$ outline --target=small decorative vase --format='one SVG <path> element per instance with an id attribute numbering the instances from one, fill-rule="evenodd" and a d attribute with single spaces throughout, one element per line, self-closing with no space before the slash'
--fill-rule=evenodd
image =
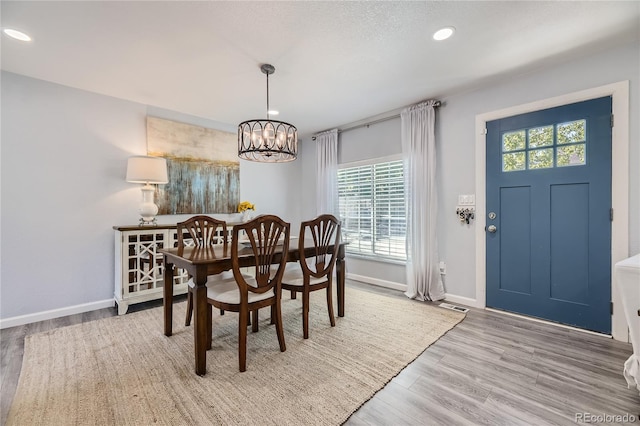
<path id="1" fill-rule="evenodd" d="M 247 222 L 251 220 L 252 218 L 252 211 L 250 210 L 244 210 L 246 211 L 242 212 L 242 222 Z"/>

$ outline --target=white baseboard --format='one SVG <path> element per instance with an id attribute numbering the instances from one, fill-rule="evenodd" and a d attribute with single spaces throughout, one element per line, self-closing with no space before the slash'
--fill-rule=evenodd
<path id="1" fill-rule="evenodd" d="M 114 299 L 107 299 L 105 300 L 99 301 L 77 305 L 51 310 L 13 317 L 4 319 L 0 319 L 0 329 L 3 329 L 26 324 L 52 319 L 90 311 L 106 308 L 114 307 Z"/>
<path id="2" fill-rule="evenodd" d="M 376 285 L 382 287 L 398 290 L 405 292 L 407 288 L 406 284 L 403 284 L 395 282 L 383 280 L 366 276 L 359 275 L 350 273 L 346 273 L 346 278 L 365 283 Z"/>
<path id="3" fill-rule="evenodd" d="M 383 280 L 371 277 L 349 273 L 346 273 L 346 278 L 365 283 L 406 292 L 407 288 L 406 284 Z M 466 298 L 468 297 L 459 296 L 447 293 L 445 296 L 445 300 L 449 302 L 455 303 L 477 308 L 485 308 L 479 304 L 476 299 Z"/>
<path id="4" fill-rule="evenodd" d="M 476 299 L 466 298 L 468 297 L 459 296 L 452 294 L 446 293 L 445 296 L 445 300 L 449 302 L 460 304 L 472 307 L 479 308 L 485 308 L 479 304 Z"/>

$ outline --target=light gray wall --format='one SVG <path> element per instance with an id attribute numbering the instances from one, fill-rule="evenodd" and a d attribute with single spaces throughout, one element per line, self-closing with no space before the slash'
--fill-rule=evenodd
<path id="1" fill-rule="evenodd" d="M 114 249 L 113 226 L 136 224 L 138 219 L 137 211 L 141 196 L 140 186 L 124 182 L 127 156 L 146 154 L 146 116 L 151 115 L 233 132 L 236 128 L 213 121 L 100 95 L 10 73 L 1 72 L 1 149 L 1 220 L 0 319 L 106 300 L 114 297 Z M 294 197 L 300 192 L 300 165 L 296 162 L 285 164 L 262 164 L 240 161 L 241 198 L 257 204 L 257 213 L 274 213 L 295 224 L 301 221 Z M 158 216 L 159 223 L 174 223 L 190 215 Z"/>
<path id="2" fill-rule="evenodd" d="M 140 190 L 124 182 L 127 156 L 145 151 L 145 107 L 117 99 L 101 96 L 2 72 L 2 133 L 2 215 L 1 316 L 5 318 L 113 298 L 113 225 L 135 222 Z"/>
<path id="3" fill-rule="evenodd" d="M 300 174 L 297 179 L 304 191 L 300 191 L 297 203 L 299 213 L 302 220 L 308 220 L 316 217 L 316 172 L 317 162 L 315 142 L 310 138 L 306 138 L 299 142 L 299 155 L 297 160 L 300 165 Z"/>
<path id="4" fill-rule="evenodd" d="M 640 252 L 640 136 L 638 120 L 640 116 L 640 46 L 637 42 L 590 56 L 508 79 L 498 84 L 463 93 L 439 97 L 443 104 L 437 113 L 436 140 L 438 151 L 438 186 L 439 200 L 438 219 L 440 259 L 446 262 L 448 272 L 444 278 L 446 292 L 458 296 L 475 299 L 475 238 L 473 225 L 461 224 L 455 212 L 459 194 L 475 194 L 475 121 L 476 115 L 630 79 L 630 222 L 629 255 Z M 401 152 L 400 131 L 400 118 L 365 128 L 342 133 L 340 140 L 340 162 L 368 159 Z M 350 258 L 347 264 L 347 272 L 402 284 L 406 283 L 402 266 Z M 305 163 L 315 163 L 315 151 L 308 150 L 304 159 Z M 304 167 L 303 182 L 309 182 L 310 169 Z M 316 198 L 308 198 L 304 203 L 314 203 Z M 315 194 L 307 191 L 307 197 Z"/>
<path id="5" fill-rule="evenodd" d="M 340 164 L 355 162 L 375 158 L 381 158 L 401 154 L 402 148 L 400 137 L 401 128 L 399 117 L 367 126 L 344 131 L 339 134 L 339 139 L 338 160 Z"/>

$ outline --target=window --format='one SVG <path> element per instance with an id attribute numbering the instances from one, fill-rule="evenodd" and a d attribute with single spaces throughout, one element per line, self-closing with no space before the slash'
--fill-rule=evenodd
<path id="1" fill-rule="evenodd" d="M 570 166 L 586 165 L 586 119 L 539 127 L 508 132 L 502 135 L 502 171 L 508 172 Z"/>
<path id="2" fill-rule="evenodd" d="M 402 160 L 397 160 L 341 168 L 338 172 L 338 184 L 340 215 L 342 222 L 342 233 L 343 241 L 347 242 L 346 251 L 350 253 L 379 258 L 398 260 L 406 260 L 406 223 L 403 166 Z"/>

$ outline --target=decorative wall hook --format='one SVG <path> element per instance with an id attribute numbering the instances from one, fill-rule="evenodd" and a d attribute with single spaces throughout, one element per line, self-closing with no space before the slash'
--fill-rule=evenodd
<path id="1" fill-rule="evenodd" d="M 469 224 L 471 219 L 474 219 L 475 209 L 472 207 L 464 207 L 458 206 L 456 210 L 456 214 L 457 214 L 459 218 L 461 223 L 464 223 Z"/>

